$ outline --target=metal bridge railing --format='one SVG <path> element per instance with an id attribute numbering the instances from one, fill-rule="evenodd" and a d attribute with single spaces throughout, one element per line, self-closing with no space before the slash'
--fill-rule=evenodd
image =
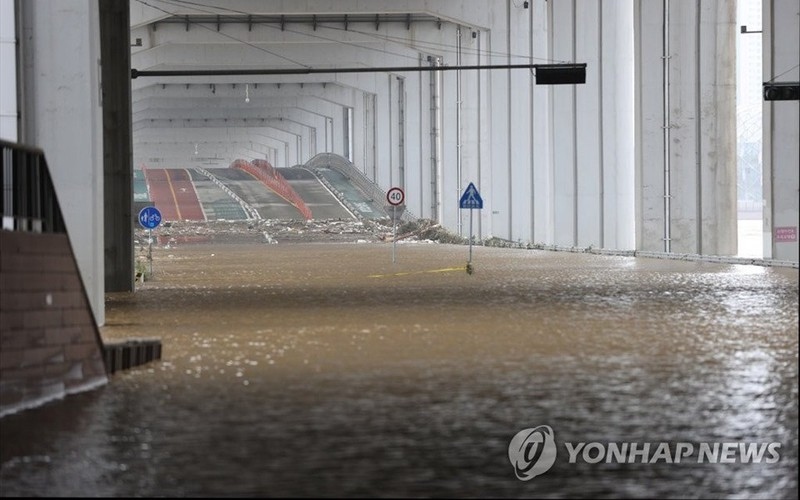
<path id="1" fill-rule="evenodd" d="M 369 179 L 350 162 L 340 155 L 332 153 L 319 153 L 309 160 L 304 166 L 311 170 L 322 167 L 327 167 L 336 170 L 343 175 L 355 186 L 365 194 L 370 200 L 383 206 L 387 205 L 386 198 L 386 191 L 381 188 L 378 184 Z M 405 221 L 413 221 L 417 219 L 415 215 L 406 209 L 400 218 Z"/>
<path id="2" fill-rule="evenodd" d="M 0 171 L 2 171 L 2 189 L 0 193 L 0 218 L 3 230 L 35 232 L 42 233 L 66 233 L 66 228 L 44 154 L 40 149 L 0 140 Z"/>
<path id="3" fill-rule="evenodd" d="M 307 221 L 313 218 L 312 212 L 302 199 L 285 179 L 270 163 L 265 160 L 256 159 L 251 162 L 243 159 L 237 159 L 230 164 L 230 168 L 233 168 L 246 171 L 266 185 L 270 189 L 294 206 L 303 216 Z"/>

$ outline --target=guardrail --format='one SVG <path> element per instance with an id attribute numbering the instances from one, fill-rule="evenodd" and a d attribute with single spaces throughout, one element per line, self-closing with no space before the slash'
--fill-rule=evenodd
<path id="1" fill-rule="evenodd" d="M 349 161 L 340 155 L 333 153 L 319 153 L 309 160 L 306 164 L 306 168 L 313 169 L 324 167 L 332 168 L 343 175 L 356 187 L 363 192 L 369 200 L 382 206 L 386 206 L 386 191 L 381 188 L 378 184 L 369 179 Z M 413 221 L 418 218 L 406 209 L 400 218 L 405 221 Z"/>
<path id="2" fill-rule="evenodd" d="M 256 209 L 249 204 L 236 194 L 227 186 L 209 171 L 201 167 L 194 167 L 194 169 L 207 177 L 230 197 L 239 204 L 249 220 L 253 219 L 258 220 L 262 218 Z"/>
<path id="3" fill-rule="evenodd" d="M 254 160 L 250 162 L 242 159 L 238 159 L 231 163 L 230 168 L 240 169 L 249 173 L 261 181 L 269 188 L 295 207 L 307 220 L 312 218 L 312 212 L 302 199 L 283 177 L 270 163 L 265 160 Z"/>
<path id="4" fill-rule="evenodd" d="M 66 233 L 66 228 L 44 154 L 40 149 L 0 140 L 0 171 L 2 171 L 2 189 L 0 193 L 0 218 L 2 222 L 2 229 L 43 233 Z"/>
<path id="5" fill-rule="evenodd" d="M 364 217 L 360 212 L 344 195 L 344 194 L 337 189 L 322 175 L 321 175 L 317 169 L 305 169 L 313 174 L 324 187 L 335 196 L 348 212 L 352 214 L 357 220 L 363 221 Z"/>

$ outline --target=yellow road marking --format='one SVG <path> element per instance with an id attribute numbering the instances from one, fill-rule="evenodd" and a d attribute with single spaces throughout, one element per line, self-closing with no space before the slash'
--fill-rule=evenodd
<path id="1" fill-rule="evenodd" d="M 386 274 L 380 274 L 368 275 L 369 278 L 379 278 L 400 276 L 404 276 L 417 274 L 432 273 L 437 273 L 457 271 L 465 271 L 465 266 L 455 267 L 439 269 L 429 270 L 416 271 L 402 272 Z"/>
<path id="2" fill-rule="evenodd" d="M 172 184 L 171 182 L 170 175 L 168 169 L 165 169 L 168 184 L 174 201 L 179 221 L 183 219 L 182 218 L 180 210 L 178 201 Z"/>

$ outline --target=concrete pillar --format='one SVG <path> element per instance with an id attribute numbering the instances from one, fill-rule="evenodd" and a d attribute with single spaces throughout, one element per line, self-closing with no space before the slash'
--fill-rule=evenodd
<path id="1" fill-rule="evenodd" d="M 636 250 L 661 251 L 665 250 L 664 234 L 666 230 L 664 176 L 666 147 L 665 134 L 656 134 L 657 127 L 664 126 L 665 80 L 664 64 L 665 48 L 662 38 L 657 35 L 664 30 L 663 4 L 666 0 L 659 2 L 649 2 L 635 1 L 634 8 L 635 83 L 635 128 L 636 194 Z"/>
<path id="2" fill-rule="evenodd" d="M 635 7 L 636 56 L 637 76 L 636 85 L 637 211 L 638 217 L 637 248 L 643 250 L 719 255 L 736 255 L 736 217 L 735 52 L 735 2 L 719 0 L 701 2 L 688 0 L 664 0 L 657 2 L 637 0 Z"/>
<path id="3" fill-rule="evenodd" d="M 798 247 L 799 203 L 800 198 L 798 166 L 800 162 L 800 101 L 764 101 L 763 149 L 764 229 L 764 257 L 797 262 L 800 258 Z M 800 54 L 798 50 L 800 43 L 800 8 L 795 0 L 763 0 L 763 7 L 763 58 L 764 66 L 763 81 L 785 82 L 789 81 L 800 82 Z"/>
<path id="4" fill-rule="evenodd" d="M 554 245 L 571 246 L 578 244 L 578 214 L 577 200 L 579 185 L 576 144 L 577 130 L 577 115 L 576 102 L 578 89 L 573 85 L 558 85 L 551 88 L 551 99 L 552 155 L 554 178 Z M 563 2 L 551 2 L 550 23 L 551 29 L 550 34 L 551 60 L 576 61 L 575 44 L 577 14 L 575 0 Z M 585 120 L 592 119 L 586 115 Z"/>
<path id="5" fill-rule="evenodd" d="M 586 76 L 587 84 L 570 86 L 575 89 L 574 107 L 575 170 L 577 174 L 575 179 L 576 245 L 582 247 L 602 247 L 604 242 L 604 182 L 605 170 L 613 168 L 613 165 L 606 165 L 604 154 L 604 137 L 605 129 L 601 126 L 604 118 L 602 101 L 605 88 L 613 79 L 607 81 L 603 80 L 604 61 L 602 51 L 603 34 L 605 35 L 603 9 L 600 1 L 582 1 L 579 6 L 576 4 L 574 31 L 575 58 L 569 59 L 587 63 Z M 624 78 L 625 74 L 620 72 L 619 78 Z"/>
<path id="6" fill-rule="evenodd" d="M 409 147 L 409 151 L 416 151 L 415 161 L 409 160 L 409 169 L 408 188 L 406 194 L 408 208 L 417 216 L 433 219 L 437 218 L 436 199 L 433 192 L 433 187 L 435 183 L 435 142 L 432 137 L 439 132 L 435 130 L 435 111 L 434 107 L 436 72 L 422 72 L 417 75 L 415 99 L 409 99 L 410 107 L 415 108 L 417 119 L 410 118 L 408 123 L 417 123 L 417 127 L 409 126 L 409 135 L 414 134 L 414 142 L 419 145 L 416 149 Z M 428 66 L 432 64 L 428 59 L 428 54 L 420 54 L 419 66 Z"/>
<path id="7" fill-rule="evenodd" d="M 510 215 L 512 202 L 510 188 L 512 182 L 510 168 L 511 162 L 509 140 L 511 120 L 508 114 L 510 81 L 510 71 L 492 70 L 489 75 L 488 88 L 488 106 L 489 110 L 487 118 L 490 128 L 491 182 L 488 186 L 483 182 L 480 190 L 484 203 L 484 211 L 488 212 L 490 218 L 486 222 L 485 237 L 513 238 Z M 487 37 L 487 50 L 490 54 L 488 65 L 509 64 L 509 58 L 498 54 L 508 54 L 510 50 L 510 42 L 509 21 L 511 17 L 512 2 L 508 1 L 503 4 L 495 4 L 497 20 Z"/>
<path id="8" fill-rule="evenodd" d="M 482 151 L 481 131 L 487 128 L 481 115 L 485 110 L 485 85 L 480 84 L 485 81 L 487 71 L 477 70 L 462 71 L 461 80 L 461 110 L 460 115 L 461 137 L 461 180 L 455 191 L 459 198 L 471 181 L 480 191 L 489 186 L 482 177 L 483 166 Z M 486 65 L 486 57 L 481 47 L 482 39 L 477 28 L 463 26 L 461 38 L 461 65 Z M 486 210 L 473 210 L 473 236 L 479 237 L 483 228 L 482 219 Z M 465 238 L 469 235 L 470 210 L 459 210 L 462 233 Z"/>
<path id="9" fill-rule="evenodd" d="M 634 44 L 633 1 L 616 1 L 612 2 L 601 2 L 603 26 L 601 70 L 603 84 L 599 91 L 601 104 L 601 140 L 603 159 L 603 248 L 635 250 L 635 190 L 634 75 Z"/>
<path id="10" fill-rule="evenodd" d="M 45 153 L 70 238 L 96 321 L 100 326 L 105 322 L 104 279 L 103 156 L 102 115 L 101 111 L 99 10 L 96 0 L 65 0 L 57 2 L 46 0 L 32 0 L 18 3 L 21 13 L 21 74 L 20 103 L 22 124 L 20 142 L 40 147 Z"/>
<path id="11" fill-rule="evenodd" d="M 738 255 L 737 177 L 736 90 L 736 37 L 739 32 L 736 22 L 736 2 L 725 0 L 716 3 L 698 2 L 702 7 L 700 15 L 700 96 L 699 100 L 700 114 L 700 171 L 699 186 L 701 230 L 698 236 L 697 253 L 711 255 Z"/>
<path id="12" fill-rule="evenodd" d="M 531 129 L 531 88 L 533 84 L 533 77 L 530 71 L 516 69 L 508 71 L 507 103 L 505 109 L 508 117 L 509 135 L 508 139 L 509 155 L 509 218 L 510 232 L 508 238 L 515 241 L 528 242 L 532 239 L 531 229 L 532 199 L 531 188 L 533 165 L 530 153 Z M 526 9 L 521 9 L 513 2 L 509 2 L 510 14 L 508 21 L 508 52 L 516 56 L 508 58 L 507 63 L 514 64 L 529 62 L 531 20 Z"/>
<path id="13" fill-rule="evenodd" d="M 99 2 L 102 72 L 104 194 L 105 274 L 105 288 L 106 292 L 130 291 L 134 289 L 133 253 L 132 178 L 132 144 L 130 56 L 130 0 L 105 0 Z"/>
<path id="14" fill-rule="evenodd" d="M 12 142 L 17 142 L 18 133 L 17 102 L 16 67 L 16 37 L 14 0 L 0 0 L 0 139 Z"/>
<path id="15" fill-rule="evenodd" d="M 552 157 L 551 98 L 552 86 L 534 85 L 531 98 L 531 128 L 530 151 L 533 172 L 531 194 L 533 199 L 532 212 L 532 243 L 552 243 L 554 239 L 554 205 L 553 200 L 554 186 L 553 182 L 554 172 Z M 535 63 L 550 60 L 551 35 L 552 29 L 549 2 L 532 2 L 530 10 L 531 21 L 530 50 Z"/>

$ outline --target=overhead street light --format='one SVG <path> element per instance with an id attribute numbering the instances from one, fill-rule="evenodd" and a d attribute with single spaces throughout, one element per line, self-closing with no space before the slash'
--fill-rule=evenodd
<path id="1" fill-rule="evenodd" d="M 765 101 L 790 100 L 800 100 L 800 82 L 763 82 L 763 95 Z"/>
<path id="2" fill-rule="evenodd" d="M 131 78 L 150 77 L 196 76 L 242 76 L 265 75 L 300 75 L 315 74 L 397 72 L 428 72 L 432 71 L 522 69 L 536 70 L 536 84 L 585 84 L 585 77 L 586 63 L 574 64 L 515 64 L 493 65 L 421 66 L 369 67 L 315 68 L 255 69 L 184 70 L 145 70 L 131 69 Z"/>

